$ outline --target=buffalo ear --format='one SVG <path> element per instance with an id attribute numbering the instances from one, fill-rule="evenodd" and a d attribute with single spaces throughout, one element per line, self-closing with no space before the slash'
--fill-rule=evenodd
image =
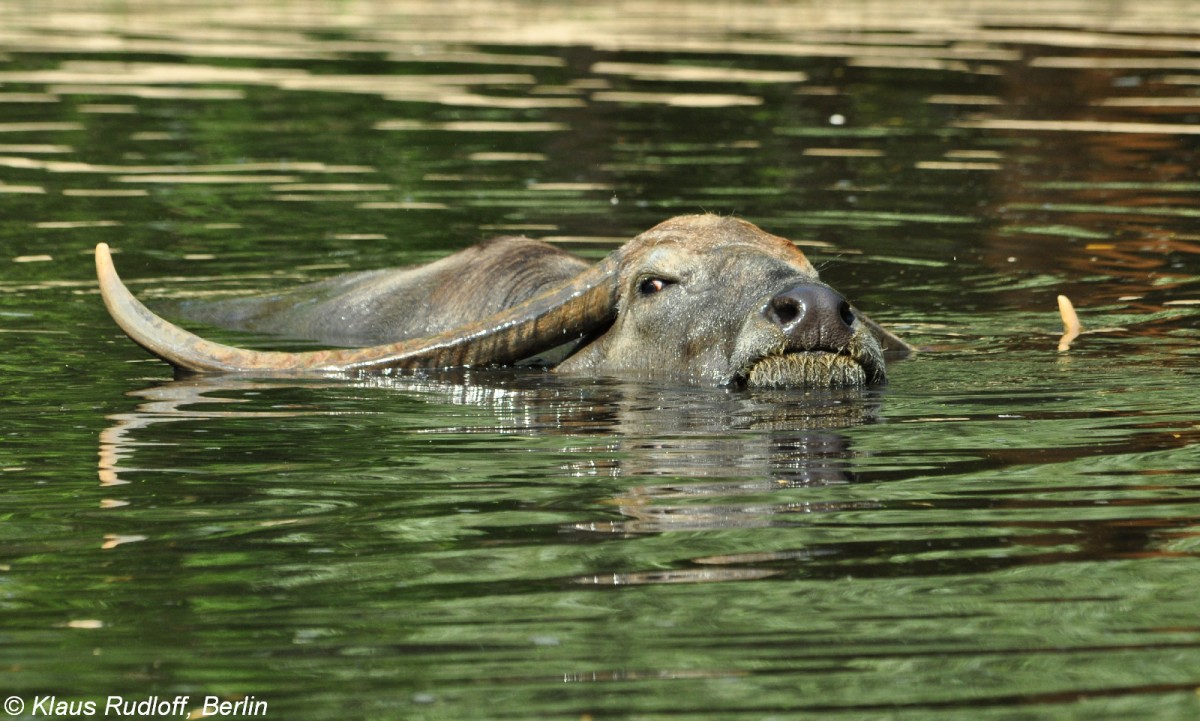
<path id="1" fill-rule="evenodd" d="M 892 353 L 900 355 L 907 355 L 915 352 L 916 348 L 903 340 L 864 314 L 858 313 L 857 318 L 866 325 L 878 342 L 885 353 Z"/>

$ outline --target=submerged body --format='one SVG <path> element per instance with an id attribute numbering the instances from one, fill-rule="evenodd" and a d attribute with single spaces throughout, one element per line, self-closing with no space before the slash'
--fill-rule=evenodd
<path id="1" fill-rule="evenodd" d="M 335 346 L 352 347 L 374 346 L 440 333 L 518 305 L 552 287 L 577 276 L 590 264 L 546 243 L 521 237 L 502 237 L 480 243 L 427 265 L 347 273 L 277 293 L 218 301 L 202 301 L 181 305 L 179 310 L 186 318 L 228 328 L 270 334 Z"/>
<path id="2" fill-rule="evenodd" d="M 347 274 L 279 294 L 221 302 L 191 316 L 206 322 L 354 348 L 304 353 L 254 352 L 205 341 L 150 313 L 120 284 L 104 246 L 96 249 L 101 288 L 111 314 L 135 341 L 179 368 L 196 372 L 319 373 L 510 364 L 558 350 L 557 372 L 671 377 L 713 385 L 792 386 L 861 386 L 885 381 L 884 351 L 908 352 L 908 346 L 852 307 L 845 299 L 819 280 L 817 272 L 794 244 L 744 221 L 712 215 L 675 217 L 640 235 L 594 266 L 547 244 L 519 237 L 491 240 L 425 266 Z"/>

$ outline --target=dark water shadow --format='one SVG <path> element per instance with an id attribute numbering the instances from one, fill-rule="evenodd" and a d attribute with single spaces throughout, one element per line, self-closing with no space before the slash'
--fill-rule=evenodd
<path id="1" fill-rule="evenodd" d="M 138 401 L 132 411 L 108 416 L 110 425 L 100 433 L 98 474 L 101 486 L 123 485 L 136 470 L 139 448 L 155 443 L 140 438 L 149 427 L 164 423 L 249 421 L 273 424 L 262 432 L 281 436 L 272 446 L 287 442 L 288 428 L 278 420 L 307 417 L 306 424 L 346 424 L 347 405 L 313 399 L 315 395 L 344 399 L 346 390 L 353 393 L 350 413 L 370 415 L 369 425 L 401 406 L 403 413 L 420 415 L 421 425 L 410 427 L 411 418 L 397 418 L 399 432 L 451 439 L 474 435 L 490 439 L 510 434 L 569 441 L 561 452 L 565 484 L 580 485 L 616 478 L 635 481 L 599 504 L 616 512 L 622 520 L 605 520 L 606 513 L 591 521 L 560 526 L 559 539 L 576 546 L 671 532 L 702 533 L 795 525 L 803 517 L 879 506 L 869 501 L 809 499 L 805 492 L 856 483 L 854 448 L 848 430 L 879 422 L 883 390 L 799 391 L 756 392 L 605 379 L 582 380 L 534 370 L 501 369 L 430 372 L 409 376 L 319 380 L 259 379 L 218 375 L 193 376 L 157 383 L 127 394 Z M 749 580 L 778 574 L 778 557 L 761 564 L 700 559 L 687 568 L 565 580 L 574 584 L 686 583 Z M 304 402 L 277 404 L 281 391 L 293 399 L 298 388 Z M 469 415 L 444 412 L 447 406 L 471 406 Z M 249 403 L 245 411 L 230 406 Z"/>
<path id="2" fill-rule="evenodd" d="M 247 402 L 246 394 L 291 388 L 368 390 L 390 395 L 398 393 L 442 405 L 467 405 L 495 412 L 494 422 L 480 425 L 437 425 L 421 429 L 425 434 L 512 433 L 585 439 L 589 447 L 611 449 L 592 460 L 616 476 L 733 477 L 762 479 L 792 487 L 846 482 L 852 479 L 844 461 L 852 456 L 849 439 L 838 431 L 879 421 L 880 390 L 808 391 L 748 391 L 603 379 L 582 380 L 534 370 L 497 369 L 424 372 L 415 375 L 318 380 L 260 379 L 223 375 L 190 376 L 154 384 L 127 394 L 139 401 L 132 411 L 109 416 L 110 425 L 100 434 L 99 473 L 102 484 L 119 484 L 122 471 L 133 470 L 132 461 L 139 445 L 138 431 L 159 423 L 219 419 L 277 419 L 301 416 L 344 415 L 345 411 L 312 406 L 301 409 L 239 410 L 229 405 Z M 374 413 L 369 396 L 355 400 L 361 413 Z"/>

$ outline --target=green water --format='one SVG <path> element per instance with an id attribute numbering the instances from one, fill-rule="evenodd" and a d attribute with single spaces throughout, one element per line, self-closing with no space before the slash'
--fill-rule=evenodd
<path id="1" fill-rule="evenodd" d="M 266 702 L 266 717 L 297 719 L 1192 719 L 1200 717 L 1200 229 L 1200 65 L 1200 24 L 1189 2 L 735 4 L 680 2 L 584 7 L 564 3 L 130 2 L 96 4 L 0 0 L 0 650 L 0 695 L 10 718 L 49 718 L 56 702 L 97 705 L 56 717 L 105 717 L 106 699 L 166 699 L 198 713 L 206 698 Z M 666 217 L 701 211 L 735 214 L 799 242 L 831 285 L 924 351 L 891 367 L 887 388 L 855 393 L 755 393 L 497 370 L 372 381 L 298 381 L 208 378 L 179 381 L 119 333 L 96 295 L 90 251 L 104 240 L 136 294 L 154 300 L 280 288 L 341 271 L 427 261 L 491 235 L 525 232 L 594 258 Z M 1061 353 L 1055 295 L 1074 299 L 1087 332 Z M 222 337 L 267 348 L 271 339 L 225 333 Z"/>

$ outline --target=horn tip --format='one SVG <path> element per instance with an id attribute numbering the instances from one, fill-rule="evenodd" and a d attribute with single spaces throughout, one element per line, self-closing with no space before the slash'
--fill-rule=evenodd
<path id="1" fill-rule="evenodd" d="M 103 270 L 108 267 L 112 267 L 111 251 L 107 243 L 101 242 L 95 246 L 95 261 L 98 269 Z"/>

